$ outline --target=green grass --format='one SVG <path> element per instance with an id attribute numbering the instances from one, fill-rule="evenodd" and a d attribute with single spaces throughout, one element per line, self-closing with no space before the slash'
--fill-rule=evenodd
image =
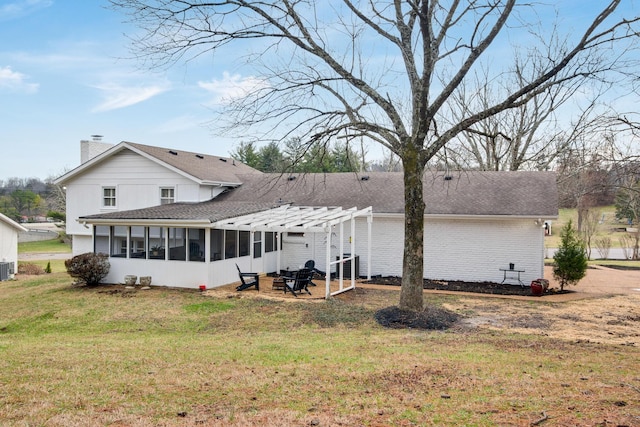
<path id="1" fill-rule="evenodd" d="M 30 242 L 18 243 L 18 253 L 71 253 L 71 249 L 70 245 L 62 242 L 58 239 L 47 240 Z"/>
<path id="2" fill-rule="evenodd" d="M 620 248 L 621 246 L 619 239 L 622 234 L 618 229 L 626 226 L 626 222 L 615 219 L 615 207 L 612 205 L 592 208 L 598 212 L 602 222 L 598 224 L 596 232 L 592 240 L 592 257 L 598 257 L 599 255 L 596 249 L 595 239 L 605 237 L 610 237 L 612 248 Z M 560 234 L 562 227 L 566 225 L 570 219 L 573 221 L 574 227 L 577 227 L 578 215 L 576 209 L 559 209 L 559 218 L 552 223 L 552 236 L 545 236 L 545 246 L 548 248 L 557 248 L 560 244 Z"/>
<path id="3" fill-rule="evenodd" d="M 545 410 L 558 425 L 610 423 L 631 425 L 640 418 L 640 393 L 624 384 L 637 384 L 637 348 L 556 341 L 540 335 L 523 335 L 495 332 L 439 332 L 383 329 L 372 319 L 376 309 L 397 303 L 396 291 L 370 291 L 368 298 L 348 296 L 328 302 L 278 301 L 264 299 L 203 297 L 199 292 L 155 288 L 130 294 L 114 292 L 112 287 L 71 287 L 72 279 L 62 272 L 49 275 L 0 283 L 0 408 L 4 425 L 126 425 L 130 426 L 251 425 L 468 425 L 472 426 L 527 425 Z M 439 304 L 455 301 L 456 296 L 439 296 L 430 301 Z M 514 302 L 494 302 L 500 311 L 509 309 Z M 616 401 L 624 401 L 626 406 L 615 406 Z"/>

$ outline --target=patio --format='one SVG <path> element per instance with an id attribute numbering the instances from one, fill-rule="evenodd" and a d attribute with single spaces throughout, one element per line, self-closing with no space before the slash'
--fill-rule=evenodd
<path id="1" fill-rule="evenodd" d="M 236 287 L 242 283 L 240 281 L 204 291 L 206 295 L 219 296 L 221 295 L 243 297 L 259 296 L 262 298 L 269 298 L 291 300 L 325 300 L 326 283 L 324 278 L 315 278 L 314 282 L 317 286 L 308 286 L 311 295 L 304 293 L 295 296 L 288 292 L 285 294 L 283 289 L 274 289 L 273 284 L 275 277 L 264 275 L 260 275 L 260 289 L 257 290 L 253 287 L 243 291 L 236 291 Z M 331 293 L 340 291 L 340 281 L 335 279 L 330 281 L 330 289 Z M 347 289 L 350 285 L 350 280 L 345 278 L 343 284 L 342 289 Z M 356 279 L 356 287 L 361 285 L 359 284 L 367 279 Z"/>

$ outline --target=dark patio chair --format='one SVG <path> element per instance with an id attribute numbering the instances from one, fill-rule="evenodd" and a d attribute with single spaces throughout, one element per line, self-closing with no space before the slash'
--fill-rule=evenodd
<path id="1" fill-rule="evenodd" d="M 259 273 L 243 273 L 240 269 L 238 265 L 236 265 L 241 283 L 241 285 L 237 286 L 236 289 L 238 291 L 243 291 L 255 285 L 256 290 L 259 290 Z M 250 280 L 245 280 L 245 278 L 252 279 Z"/>
<path id="2" fill-rule="evenodd" d="M 310 295 L 311 295 L 310 291 L 308 290 L 308 286 L 310 283 L 313 276 L 313 270 L 305 268 L 296 271 L 293 277 L 283 276 L 285 286 L 284 287 L 284 293 L 290 292 L 296 297 L 303 292 L 305 292 Z"/>
<path id="3" fill-rule="evenodd" d="M 318 274 L 320 278 L 321 277 L 326 277 L 326 273 L 315 268 L 315 261 L 313 260 L 308 260 L 305 264 L 305 268 L 310 270 L 314 273 L 312 275 L 312 279 L 315 274 Z M 313 286 L 317 285 L 311 281 L 310 281 L 309 285 Z"/>

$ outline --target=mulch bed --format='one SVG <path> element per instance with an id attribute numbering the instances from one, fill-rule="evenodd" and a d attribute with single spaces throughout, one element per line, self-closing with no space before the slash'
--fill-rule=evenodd
<path id="1" fill-rule="evenodd" d="M 460 317 L 458 314 L 440 307 L 427 305 L 424 311 L 418 312 L 403 310 L 396 306 L 387 307 L 379 310 L 375 313 L 375 319 L 382 326 L 395 329 L 402 329 L 406 328 L 432 330 L 446 330 L 455 324 Z"/>
<path id="2" fill-rule="evenodd" d="M 424 289 L 466 292 L 488 294 L 506 295 L 527 296 L 531 296 L 532 294 L 530 287 L 510 284 L 508 283 L 502 284 L 494 282 L 477 282 L 455 281 L 439 281 L 424 279 Z M 363 283 L 396 286 L 401 286 L 401 277 L 391 276 L 374 278 Z M 553 293 L 560 293 L 559 290 Z M 563 293 L 570 292 L 565 290 Z"/>

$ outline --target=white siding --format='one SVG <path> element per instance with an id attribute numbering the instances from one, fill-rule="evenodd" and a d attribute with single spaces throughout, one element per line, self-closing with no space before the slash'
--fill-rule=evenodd
<path id="1" fill-rule="evenodd" d="M 73 236 L 72 245 L 72 255 L 75 256 L 80 254 L 89 252 L 93 252 L 93 239 L 91 235 L 77 235 L 77 234 Z"/>
<path id="2" fill-rule="evenodd" d="M 96 165 L 67 184 L 67 233 L 73 236 L 74 244 L 73 251 L 74 255 L 85 252 L 87 248 L 86 242 L 77 241 L 77 236 L 91 237 L 91 231 L 75 220 L 81 216 L 107 212 L 135 209 L 153 206 L 160 204 L 160 188 L 165 187 L 175 188 L 175 201 L 187 201 L 191 202 L 209 200 L 213 191 L 219 192 L 218 187 L 214 190 L 208 186 L 201 186 L 193 181 L 156 163 L 128 150 L 125 150 L 114 155 L 103 163 Z M 116 208 L 104 208 L 102 199 L 104 187 L 116 187 Z"/>
<path id="3" fill-rule="evenodd" d="M 431 219 L 425 218 L 424 274 L 426 278 L 440 280 L 488 281 L 499 282 L 503 281 L 503 273 L 498 269 L 508 267 L 509 263 L 514 263 L 517 269 L 526 270 L 520 277 L 525 284 L 529 284 L 532 280 L 543 277 L 544 231 L 530 219 L 507 219 L 503 220 L 475 219 Z M 404 244 L 404 223 L 402 217 L 374 216 L 372 227 L 372 275 L 401 276 Z M 304 238 L 284 238 L 283 268 L 296 269 L 308 259 L 315 259 L 317 269 L 325 270 L 325 234 L 306 233 Z M 356 224 L 356 253 L 359 257 L 360 276 L 367 275 L 367 224 L 365 219 L 357 219 Z M 331 258 L 335 260 L 339 252 L 339 227 L 333 227 Z M 344 224 L 344 253 L 350 253 L 350 225 Z"/>
<path id="4" fill-rule="evenodd" d="M 124 283 L 124 279 L 125 275 L 147 276 L 152 276 L 152 286 L 159 286 L 189 288 L 197 289 L 202 284 L 207 285 L 209 273 L 207 263 L 201 262 L 179 261 L 149 260 L 114 258 L 110 258 L 110 268 L 109 273 L 103 281 L 105 283 Z"/>
<path id="5" fill-rule="evenodd" d="M 13 227 L 1 220 L 0 221 L 0 261 L 5 262 L 13 262 L 15 267 L 17 266 L 18 254 L 18 231 Z M 14 272 L 18 269 L 14 268 Z"/>
<path id="6" fill-rule="evenodd" d="M 514 262 L 516 269 L 525 270 L 521 277 L 523 282 L 528 285 L 532 280 L 543 277 L 544 263 L 543 229 L 531 219 L 480 220 L 431 220 L 425 222 L 425 276 L 432 279 L 478 281 L 503 281 L 503 273 L 498 269 L 507 267 Z"/>

